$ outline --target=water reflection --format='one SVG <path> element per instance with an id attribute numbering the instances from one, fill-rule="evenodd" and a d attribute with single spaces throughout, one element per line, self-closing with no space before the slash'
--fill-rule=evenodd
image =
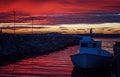
<path id="1" fill-rule="evenodd" d="M 41 56 L 34 58 L 26 59 L 16 63 L 12 64 L 2 67 L 0 67 L 0 77 L 111 77 L 109 73 L 108 72 L 102 73 L 103 72 L 98 72 L 86 73 L 76 72 L 75 67 L 73 70 L 73 66 L 71 62 L 70 55 L 72 55 L 78 53 L 77 51 L 79 50 L 79 46 L 74 46 L 72 47 L 68 47 L 67 49 L 52 53 L 48 55 Z M 104 49 L 109 50 L 113 51 L 111 46 L 113 45 L 113 42 L 109 42 L 109 44 L 104 42 L 103 45 Z M 106 46 L 107 45 L 109 46 Z"/>
<path id="2" fill-rule="evenodd" d="M 72 72 L 71 77 L 111 77 L 112 75 L 111 71 L 109 70 L 101 70 L 87 71 L 85 72 L 84 70 L 84 72 L 77 69 L 78 68 L 73 68 Z"/>
<path id="3" fill-rule="evenodd" d="M 0 77 L 70 77 L 71 75 L 71 73 L 73 66 L 70 59 L 70 55 L 77 53 L 76 51 L 79 49 L 79 46 L 72 46 L 74 47 L 70 47 L 64 50 L 52 53 L 48 55 L 40 56 L 35 58 L 31 58 L 29 59 L 23 60 L 14 64 L 11 64 L 0 68 Z"/>

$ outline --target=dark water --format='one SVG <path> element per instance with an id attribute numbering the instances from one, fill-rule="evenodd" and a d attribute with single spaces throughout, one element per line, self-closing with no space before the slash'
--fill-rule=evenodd
<path id="1" fill-rule="evenodd" d="M 68 47 L 67 49 L 52 53 L 48 55 L 40 56 L 35 58 L 31 58 L 29 59 L 23 60 L 14 64 L 11 64 L 0 68 L 0 77 L 111 77 L 110 74 L 110 72 L 106 72 L 104 73 L 100 72 L 94 73 L 96 72 L 86 73 L 81 73 L 75 70 L 74 66 L 72 64 L 70 59 L 70 55 L 72 55 L 78 53 L 79 47 L 80 46 L 71 46 L 73 47 Z M 99 40 L 103 41 L 102 46 L 103 49 L 108 50 L 109 50 L 109 52 L 113 53 L 112 47 L 114 43 L 114 42 L 119 40 L 120 41 L 119 39 L 96 39 L 94 40 Z"/>

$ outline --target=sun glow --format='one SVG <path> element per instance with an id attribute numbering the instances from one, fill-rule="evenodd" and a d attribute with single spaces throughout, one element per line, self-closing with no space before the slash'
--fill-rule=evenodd
<path id="1" fill-rule="evenodd" d="M 95 24 L 69 24 L 53 25 L 34 25 L 33 23 L 33 25 L 29 23 L 22 23 L 20 24 L 16 23 L 15 26 L 15 32 L 18 33 L 32 33 L 32 29 L 33 31 L 33 33 L 45 33 L 56 32 L 70 34 L 85 34 L 89 33 L 90 28 L 94 29 L 93 30 L 93 33 L 100 34 L 120 34 L 120 23 L 111 23 Z M 2 32 L 7 33 L 13 33 L 14 31 L 14 24 L 10 23 L 12 24 L 5 23 L 7 24 L 2 24 L 0 25 L 1 27 L 4 26 L 2 30 Z"/>

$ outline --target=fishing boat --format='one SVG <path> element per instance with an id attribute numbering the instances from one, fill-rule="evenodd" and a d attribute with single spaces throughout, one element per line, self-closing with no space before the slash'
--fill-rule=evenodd
<path id="1" fill-rule="evenodd" d="M 101 41 L 95 41 L 92 39 L 90 38 L 92 37 L 86 36 L 84 37 L 83 38 L 80 42 L 80 50 L 78 54 L 72 55 L 71 54 L 71 59 L 74 66 L 80 68 L 87 68 L 85 69 L 94 68 L 98 68 L 106 66 L 110 64 L 112 58 L 112 54 L 105 50 L 101 49 Z"/>

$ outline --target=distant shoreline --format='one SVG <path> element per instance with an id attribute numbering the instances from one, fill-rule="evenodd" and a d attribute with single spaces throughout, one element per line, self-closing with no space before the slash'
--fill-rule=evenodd
<path id="1" fill-rule="evenodd" d="M 93 38 L 120 38 L 120 34 L 93 34 L 91 35 Z M 78 35 L 85 36 L 90 36 L 89 34 L 80 34 Z"/>
<path id="2" fill-rule="evenodd" d="M 120 34 L 91 34 L 93 35 L 87 34 L 61 34 L 64 35 L 72 35 L 85 36 L 92 36 L 94 38 L 120 38 Z M 36 34 L 41 35 L 43 35 L 46 34 L 44 35 L 49 34 L 53 34 L 51 33 L 56 34 L 60 34 L 62 33 L 52 32 L 50 33 L 32 33 L 36 35 Z M 31 33 L 22 33 L 24 34 L 15 33 L 18 35 L 31 35 Z M 15 35 L 13 33 L 0 33 L 3 34 L 12 34 Z"/>

